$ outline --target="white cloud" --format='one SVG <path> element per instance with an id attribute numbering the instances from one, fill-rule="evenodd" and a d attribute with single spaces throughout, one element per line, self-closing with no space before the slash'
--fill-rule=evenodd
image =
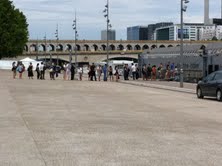
<path id="1" fill-rule="evenodd" d="M 60 29 L 60 38 L 65 39 L 71 39 L 73 35 L 72 26 L 72 21 L 74 18 L 75 9 L 77 11 L 79 34 L 81 39 L 100 39 L 100 31 L 106 27 L 105 19 L 102 12 L 107 0 L 38 0 L 13 0 L 15 6 L 24 12 L 28 19 L 30 35 L 30 38 L 42 38 L 46 32 L 50 38 L 54 38 L 54 33 L 58 22 Z M 179 23 L 180 0 L 110 0 L 110 19 L 114 29 L 117 31 L 117 38 L 126 39 L 126 27 L 137 25 L 145 25 L 162 21 L 172 21 L 176 23 Z M 189 0 L 191 1 L 188 5 L 188 9 L 185 15 L 185 22 L 202 22 L 203 18 L 203 0 Z M 211 0 L 211 17 L 220 17 L 220 0 Z"/>

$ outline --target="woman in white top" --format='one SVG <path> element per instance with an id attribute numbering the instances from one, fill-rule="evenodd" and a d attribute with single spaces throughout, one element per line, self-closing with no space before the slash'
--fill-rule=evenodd
<path id="1" fill-rule="evenodd" d="M 71 76 L 71 64 L 70 63 L 66 65 L 66 75 L 68 80 L 70 80 Z"/>
<path id="2" fill-rule="evenodd" d="M 66 80 L 67 78 L 66 72 L 67 68 L 66 62 L 63 66 L 64 71 L 63 74 L 63 79 Z"/>
<path id="3" fill-rule="evenodd" d="M 79 80 L 82 81 L 83 69 L 82 67 L 79 67 L 78 72 L 79 76 Z"/>

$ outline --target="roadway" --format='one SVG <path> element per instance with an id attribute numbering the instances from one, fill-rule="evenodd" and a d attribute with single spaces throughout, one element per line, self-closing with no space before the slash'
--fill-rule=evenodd
<path id="1" fill-rule="evenodd" d="M 221 158 L 222 154 L 222 110 L 221 108 L 222 104 L 213 99 L 198 100 L 195 95 L 191 94 L 130 85 L 118 83 L 90 82 L 86 81 L 80 82 L 76 81 L 72 82 L 59 79 L 54 81 L 29 80 L 26 78 L 22 80 L 15 80 L 11 79 L 11 73 L 0 70 L 0 136 L 0 166 L 54 166 L 118 166 L 122 165 L 133 166 L 158 166 L 162 165 L 167 166 L 193 166 L 201 165 L 221 166 L 222 162 Z"/>

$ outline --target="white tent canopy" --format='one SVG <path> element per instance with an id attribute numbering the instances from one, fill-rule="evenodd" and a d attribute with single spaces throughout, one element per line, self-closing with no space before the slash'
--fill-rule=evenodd
<path id="1" fill-rule="evenodd" d="M 37 61 L 28 57 L 19 61 L 24 62 L 35 62 Z"/>

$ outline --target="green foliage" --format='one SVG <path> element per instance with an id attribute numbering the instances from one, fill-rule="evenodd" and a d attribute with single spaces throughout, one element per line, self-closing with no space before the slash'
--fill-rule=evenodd
<path id="1" fill-rule="evenodd" d="M 218 41 L 217 37 L 215 35 L 212 39 L 212 41 Z"/>
<path id="2" fill-rule="evenodd" d="M 28 40 L 28 26 L 26 18 L 24 14 L 14 7 L 14 6 L 10 0 L 0 0 L 0 59 L 4 57 L 15 57 L 21 54 L 22 54 L 24 47 Z"/>

